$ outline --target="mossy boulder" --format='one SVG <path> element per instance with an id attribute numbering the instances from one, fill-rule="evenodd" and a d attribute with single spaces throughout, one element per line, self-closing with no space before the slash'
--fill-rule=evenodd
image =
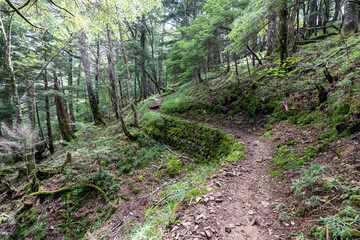
<path id="1" fill-rule="evenodd" d="M 357 151 L 357 150 L 356 146 L 351 144 L 347 144 L 347 145 L 342 146 L 338 148 L 337 148 L 336 152 L 337 154 L 340 158 L 341 159 L 345 159 L 349 157 L 350 155 L 356 151 Z"/>

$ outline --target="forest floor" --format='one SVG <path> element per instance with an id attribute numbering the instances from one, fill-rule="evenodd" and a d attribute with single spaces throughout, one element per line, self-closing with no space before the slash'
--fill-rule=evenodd
<path id="1" fill-rule="evenodd" d="M 213 175 L 208 179 L 206 187 L 210 193 L 193 200 L 199 203 L 193 206 L 187 205 L 180 206 L 178 213 L 182 222 L 172 226 L 171 230 L 164 235 L 163 239 L 253 239 L 285 239 L 292 233 L 297 232 L 299 226 L 291 220 L 287 223 L 279 221 L 276 203 L 286 202 L 290 194 L 286 187 L 281 180 L 269 177 L 269 172 L 273 165 L 272 161 L 274 145 L 274 137 L 260 138 L 264 132 L 256 128 L 257 123 L 253 122 L 239 125 L 231 121 L 214 116 L 206 122 L 201 122 L 181 116 L 175 116 L 180 119 L 195 122 L 210 127 L 216 128 L 232 136 L 236 142 L 245 142 L 245 149 L 246 159 L 230 164 L 221 165 Z M 161 105 L 161 99 L 156 99 L 150 107 Z"/>

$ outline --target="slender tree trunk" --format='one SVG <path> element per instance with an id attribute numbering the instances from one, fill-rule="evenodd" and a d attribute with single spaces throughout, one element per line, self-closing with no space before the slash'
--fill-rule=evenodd
<path id="1" fill-rule="evenodd" d="M 99 104 L 99 71 L 96 71 L 95 76 L 95 89 L 94 89 L 96 100 Z M 96 44 L 97 48 L 96 55 L 96 69 L 99 69 L 100 59 L 100 41 L 101 40 L 97 39 Z M 99 36 L 98 37 L 99 39 Z"/>
<path id="2" fill-rule="evenodd" d="M 89 100 L 91 110 L 93 115 L 93 119 L 95 123 L 95 125 L 106 125 L 106 123 L 100 111 L 98 104 L 98 100 L 95 95 L 94 92 L 91 77 L 90 67 L 89 60 L 88 51 L 86 41 L 86 34 L 83 32 L 81 32 L 80 35 L 81 58 L 84 67 L 85 77 L 87 89 Z"/>
<path id="3" fill-rule="evenodd" d="M 109 24 L 107 24 L 107 29 L 108 49 L 107 55 L 108 59 L 108 63 L 109 67 L 108 66 L 109 75 L 110 91 L 110 95 L 111 101 L 116 118 L 117 119 L 119 119 L 118 104 L 122 104 L 118 101 L 120 98 L 118 94 L 118 88 L 117 84 L 118 82 L 118 78 L 116 72 L 114 58 L 113 48 L 111 36 L 111 30 L 109 26 Z"/>
<path id="4" fill-rule="evenodd" d="M 346 0 L 345 4 L 344 23 L 344 24 L 341 30 L 342 35 L 346 37 L 353 35 L 353 34 L 358 32 L 359 18 L 359 10 L 358 8 L 360 4 L 360 1 L 356 2 L 354 1 L 356 0 Z"/>
<path id="5" fill-rule="evenodd" d="M 276 20 L 276 16 L 277 16 L 276 12 L 272 11 L 270 11 L 268 18 L 269 22 L 267 36 L 268 34 L 268 39 L 267 46 L 268 44 L 267 54 L 265 55 L 269 56 L 272 54 L 275 49 L 277 45 L 278 39 L 277 27 Z"/>
<path id="6" fill-rule="evenodd" d="M 51 125 L 50 108 L 49 98 L 46 94 L 45 99 L 45 105 L 46 119 L 47 133 L 49 144 L 49 149 L 51 153 L 54 153 L 54 147 L 52 131 Z M 45 91 L 47 91 L 49 90 L 48 85 L 48 74 L 46 68 L 44 71 L 44 79 Z"/>
<path id="7" fill-rule="evenodd" d="M 62 136 L 65 141 L 69 142 L 75 139 L 76 139 L 76 137 L 71 127 L 69 118 L 66 110 L 64 101 L 60 96 L 56 95 L 54 96 L 56 108 L 60 131 Z M 60 90 L 56 74 L 54 71 L 54 90 L 60 92 Z"/>
<path id="8" fill-rule="evenodd" d="M 288 56 L 288 13 L 287 0 L 283 0 L 280 12 L 280 58 L 282 63 L 285 63 L 285 61 Z"/>
<path id="9" fill-rule="evenodd" d="M 39 114 L 39 110 L 37 104 L 36 105 L 36 111 L 37 119 L 39 130 L 40 136 L 43 142 L 44 140 L 45 142 L 45 139 L 42 127 L 41 126 L 40 118 Z"/>
<path id="10" fill-rule="evenodd" d="M 75 118 L 73 102 L 73 57 L 71 56 L 69 56 L 69 63 L 68 80 L 68 84 L 70 88 L 69 91 L 69 113 L 70 121 L 73 123 L 75 123 Z"/>
<path id="11" fill-rule="evenodd" d="M 308 24 L 309 28 L 314 28 L 316 27 L 317 13 L 316 15 L 317 7 L 317 0 L 311 0 L 310 4 L 309 2 L 310 7 L 310 11 L 309 13 L 310 15 Z M 308 31 L 308 37 L 309 37 L 316 31 L 314 30 L 310 30 L 312 31 Z"/>
<path id="12" fill-rule="evenodd" d="M 1 15 L 0 16 L 0 25 L 2 32 L 5 44 L 4 48 L 6 56 L 6 66 L 9 73 L 9 82 L 11 87 L 11 91 L 15 113 L 15 116 L 17 124 L 21 124 L 23 122 L 22 118 L 22 114 L 20 100 L 18 92 L 18 88 L 17 86 L 15 74 L 12 61 L 12 19 L 14 14 L 12 13 L 9 18 L 8 28 L 8 32 L 6 35 L 6 31 L 4 27 Z"/>
<path id="13" fill-rule="evenodd" d="M 335 0 L 335 4 L 334 15 L 332 21 L 334 22 L 338 20 L 339 15 L 341 8 L 341 4 L 342 0 Z"/>
<path id="14" fill-rule="evenodd" d="M 145 20 L 145 16 L 143 13 L 141 23 L 142 21 L 141 32 L 141 36 L 140 41 L 143 52 L 143 55 L 141 61 L 141 75 L 142 91 L 142 95 L 143 99 L 146 99 L 148 95 L 147 91 L 148 91 L 146 74 L 145 63 L 145 51 L 146 37 Z"/>
<path id="15" fill-rule="evenodd" d="M 114 84 L 114 86 L 111 86 L 115 99 L 115 105 L 118 107 L 119 111 L 118 120 L 119 118 L 122 126 L 122 129 L 126 136 L 132 141 L 136 139 L 128 130 L 125 122 L 122 115 L 123 111 L 122 108 L 122 104 L 119 95 L 117 93 L 117 88 L 116 84 L 118 81 L 118 77 L 116 73 L 116 71 L 114 59 L 114 53 L 112 43 L 111 30 L 109 26 L 110 25 L 107 25 L 107 29 L 108 45 L 109 49 L 108 54 L 109 63 L 110 67 L 109 72 L 110 70 L 110 79 Z M 117 101 L 117 99 L 120 100 L 120 101 Z"/>
<path id="16" fill-rule="evenodd" d="M 119 31 L 121 44 L 121 49 L 123 57 L 123 59 L 127 75 L 128 86 L 130 95 L 130 102 L 131 108 L 133 112 L 134 116 L 134 125 L 135 127 L 139 127 L 138 119 L 137 118 L 137 114 L 135 106 L 136 102 L 136 80 L 134 81 L 135 85 L 135 88 L 133 88 L 131 77 L 127 60 L 126 52 L 124 43 L 123 34 L 121 23 L 122 22 L 118 22 Z"/>
<path id="17" fill-rule="evenodd" d="M 162 78 L 163 72 L 163 49 L 165 34 L 165 24 L 164 22 L 162 29 L 161 46 L 159 54 L 159 70 L 158 68 L 159 74 L 158 72 L 159 78 L 159 83 L 160 87 L 163 87 L 163 76 Z"/>
<path id="18" fill-rule="evenodd" d="M 324 0 L 325 7 L 324 14 L 323 26 L 326 26 L 329 21 L 330 17 L 330 8 L 331 0 Z M 327 34 L 327 29 L 325 28 L 324 27 L 323 34 Z"/>

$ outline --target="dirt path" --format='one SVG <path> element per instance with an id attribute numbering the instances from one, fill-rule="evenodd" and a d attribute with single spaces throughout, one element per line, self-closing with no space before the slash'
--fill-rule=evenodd
<path id="1" fill-rule="evenodd" d="M 242 141 L 246 143 L 245 151 L 246 159 L 238 163 L 221 166 L 208 182 L 207 188 L 216 189 L 200 199 L 196 199 L 201 202 L 193 207 L 185 207 L 180 210 L 181 222 L 172 228 L 162 239 L 221 239 L 225 240 L 246 239 L 260 240 L 275 239 L 284 239 L 292 231 L 296 229 L 290 224 L 286 227 L 278 221 L 278 214 L 275 208 L 274 202 L 281 202 L 278 192 L 279 187 L 276 179 L 270 179 L 269 174 L 269 170 L 272 165 L 272 161 L 271 138 L 260 140 L 258 135 L 247 128 L 246 131 L 243 126 L 221 120 L 211 120 L 206 123 L 199 123 L 219 129 L 233 136 L 236 141 Z"/>

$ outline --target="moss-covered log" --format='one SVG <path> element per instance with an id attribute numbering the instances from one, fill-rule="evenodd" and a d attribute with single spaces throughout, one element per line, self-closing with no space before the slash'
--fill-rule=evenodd
<path id="1" fill-rule="evenodd" d="M 30 196 L 45 196 L 50 195 L 71 191 L 74 189 L 81 187 L 85 187 L 92 188 L 100 192 L 103 196 L 106 202 L 108 199 L 105 192 L 99 187 L 93 184 L 85 183 L 78 183 L 80 184 L 76 184 L 62 188 L 52 191 L 40 191 L 30 194 Z"/>

